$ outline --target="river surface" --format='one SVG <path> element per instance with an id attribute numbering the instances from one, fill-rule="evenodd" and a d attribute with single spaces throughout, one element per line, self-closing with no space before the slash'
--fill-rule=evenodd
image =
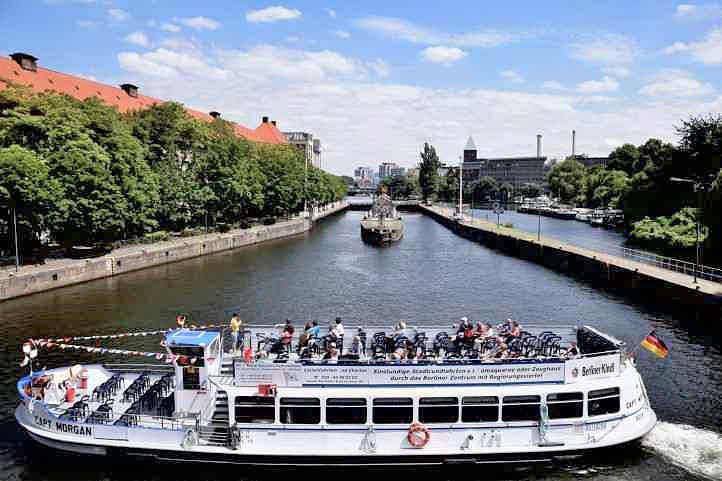
<path id="1" fill-rule="evenodd" d="M 19 367 L 21 342 L 30 337 L 88 335 L 172 326 L 176 313 L 187 313 L 193 320 L 210 322 L 228 318 L 235 310 L 253 323 L 266 324 L 286 319 L 331 319 L 342 315 L 347 327 L 378 325 L 389 327 L 401 317 L 419 325 L 434 323 L 449 324 L 463 315 L 476 319 L 499 321 L 511 317 L 528 324 L 591 324 L 634 345 L 654 327 L 671 350 L 668 359 L 658 360 L 646 351 L 638 351 L 638 367 L 644 377 L 651 401 L 661 421 L 639 448 L 578 464 L 490 472 L 488 467 L 465 471 L 438 470 L 434 476 L 443 479 L 532 479 L 649 480 L 722 479 L 722 360 L 719 319 L 695 319 L 694 313 L 670 312 L 549 270 L 533 263 L 509 257 L 458 236 L 422 214 L 405 214 L 405 239 L 383 250 L 362 244 L 359 233 L 360 212 L 348 212 L 321 221 L 310 233 L 299 237 L 168 265 L 0 303 L 0 480 L 188 480 L 297 478 L 293 475 L 233 468 L 105 460 L 57 453 L 33 445 L 18 428 L 13 417 L 17 396 L 14 383 L 25 371 Z M 42 351 L 38 363 L 51 367 L 71 361 L 92 362 L 90 355 Z M 118 348 L 158 351 L 157 338 L 134 338 Z M 576 222 L 566 224 L 591 236 L 608 234 Z M 301 476 L 327 477 L 324 471 L 310 471 Z M 397 473 L 381 471 L 383 478 L 399 477 Z"/>

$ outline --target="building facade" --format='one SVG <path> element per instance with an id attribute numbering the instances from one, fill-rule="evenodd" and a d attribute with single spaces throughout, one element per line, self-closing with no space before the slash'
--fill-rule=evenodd
<path id="1" fill-rule="evenodd" d="M 398 167 L 395 163 L 391 162 L 384 162 L 379 165 L 378 173 L 379 177 L 379 178 L 384 179 L 382 178 L 392 176 L 391 170 Z"/>
<path id="2" fill-rule="evenodd" d="M 368 178 L 373 180 L 374 172 L 372 168 L 368 167 L 360 166 L 362 167 L 357 167 L 354 172 L 354 177 L 357 179 L 366 179 Z"/>
<path id="3" fill-rule="evenodd" d="M 312 134 L 305 132 L 282 132 L 289 144 L 293 145 L 302 151 L 308 164 L 317 167 L 321 168 L 321 143 L 319 139 L 314 139 Z"/>
<path id="4" fill-rule="evenodd" d="M 545 181 L 544 174 L 544 164 L 547 157 L 539 156 L 495 158 L 477 158 L 477 150 L 472 138 L 469 137 L 463 153 L 462 175 L 464 183 L 472 183 L 478 181 L 481 177 L 488 176 L 494 178 L 499 185 L 506 184 L 512 185 L 515 190 L 525 183 L 531 183 L 543 185 Z"/>
<path id="5" fill-rule="evenodd" d="M 405 176 L 406 172 L 405 168 L 399 166 L 395 166 L 390 169 L 390 176 L 393 177 L 401 177 Z"/>

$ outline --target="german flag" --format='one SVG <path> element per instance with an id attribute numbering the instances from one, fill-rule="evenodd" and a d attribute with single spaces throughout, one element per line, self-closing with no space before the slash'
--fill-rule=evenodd
<path id="1" fill-rule="evenodd" d="M 641 342 L 641 346 L 650 351 L 660 358 L 666 358 L 669 352 L 667 347 L 663 341 L 656 336 L 655 331 L 651 331 Z"/>

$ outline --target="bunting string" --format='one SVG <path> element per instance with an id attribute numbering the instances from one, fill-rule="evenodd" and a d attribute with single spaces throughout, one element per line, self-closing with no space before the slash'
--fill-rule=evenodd
<path id="1" fill-rule="evenodd" d="M 168 363 L 178 362 L 178 364 L 185 365 L 189 364 L 194 365 L 200 360 L 194 357 L 164 353 L 136 351 L 75 344 L 72 342 L 83 341 L 104 340 L 161 335 L 171 332 L 177 329 L 160 329 L 149 331 L 121 332 L 122 333 L 85 336 L 71 336 L 37 339 L 30 339 L 24 343 L 23 350 L 27 345 L 34 349 L 39 348 L 83 351 L 88 353 L 122 355 L 126 356 L 151 358 Z M 178 322 L 179 326 L 186 329 L 197 330 L 226 327 L 228 325 L 223 323 L 211 324 L 185 325 L 185 322 Z M 26 365 L 28 361 L 27 351 L 22 365 Z"/>

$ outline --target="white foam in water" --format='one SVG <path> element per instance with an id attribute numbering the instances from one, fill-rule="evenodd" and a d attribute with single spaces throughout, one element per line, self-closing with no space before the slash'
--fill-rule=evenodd
<path id="1" fill-rule="evenodd" d="M 658 422 L 654 429 L 643 439 L 642 444 L 646 447 L 654 450 L 667 458 L 673 463 L 693 473 L 717 480 L 722 480 L 722 435 L 714 432 L 686 425 L 663 422 Z"/>

